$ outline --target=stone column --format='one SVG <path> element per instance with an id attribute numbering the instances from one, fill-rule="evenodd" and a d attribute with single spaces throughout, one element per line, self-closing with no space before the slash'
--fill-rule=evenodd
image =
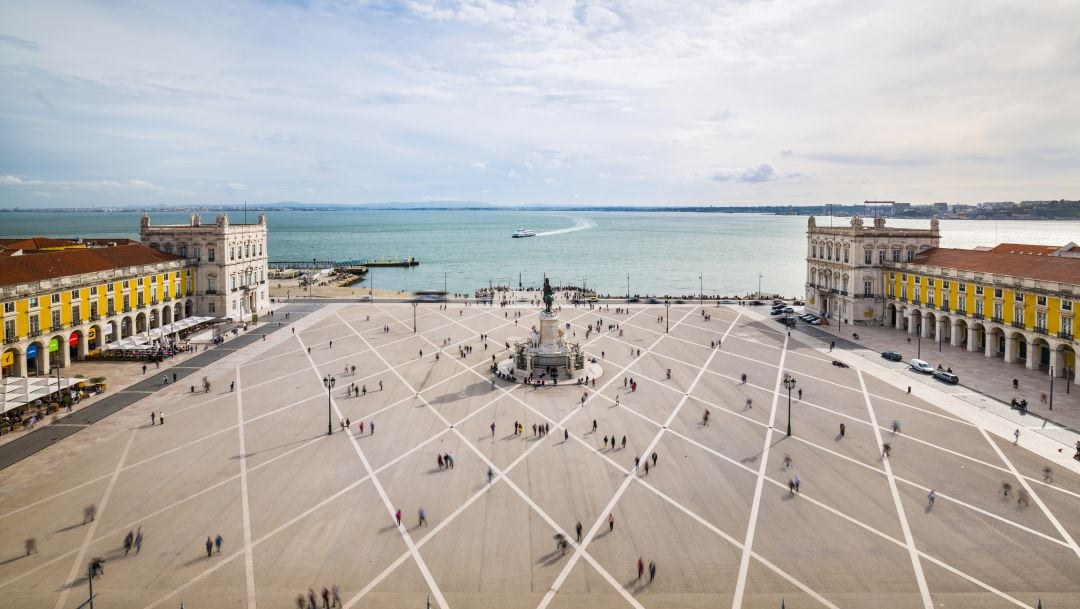
<path id="1" fill-rule="evenodd" d="M 1016 363 L 1018 359 L 1018 339 L 1014 337 L 1006 335 L 1005 342 L 1005 350 L 1004 359 L 1005 363 Z"/>
<path id="2" fill-rule="evenodd" d="M 46 341 L 40 348 L 36 359 L 38 360 L 38 370 L 41 374 L 48 375 L 50 368 L 50 356 L 48 350 L 48 342 Z"/>
<path id="3" fill-rule="evenodd" d="M 965 337 L 964 333 L 960 330 L 961 324 L 960 320 L 952 320 L 951 337 L 951 345 L 955 347 L 962 347 Z"/>
<path id="4" fill-rule="evenodd" d="M 89 341 L 88 336 L 89 329 L 86 329 L 80 333 L 77 349 L 77 356 L 78 360 L 85 360 L 88 355 L 89 346 L 88 348 Z"/>
<path id="5" fill-rule="evenodd" d="M 930 338 L 930 332 L 931 326 L 929 322 L 929 315 L 923 314 L 921 318 L 921 323 L 922 327 L 921 332 L 921 336 L 925 339 Z"/>
<path id="6" fill-rule="evenodd" d="M 57 353 L 59 358 L 58 365 L 63 368 L 70 366 L 70 349 L 67 340 L 61 340 Z"/>
<path id="7" fill-rule="evenodd" d="M 1030 370 L 1037 370 L 1039 366 L 1039 362 L 1041 361 L 1041 347 L 1034 344 L 1034 338 L 1029 338 L 1027 342 L 1027 358 L 1025 363 L 1025 367 Z"/>
<path id="8" fill-rule="evenodd" d="M 914 335 L 919 324 L 920 316 L 913 314 L 907 317 L 908 327 L 908 331 L 909 335 Z"/>
<path id="9" fill-rule="evenodd" d="M 969 325 L 967 329 L 967 352 L 974 352 L 979 349 L 977 343 L 978 337 L 978 332 L 976 328 L 970 325 Z"/>
<path id="10" fill-rule="evenodd" d="M 1053 375 L 1058 378 L 1065 378 L 1065 361 L 1064 352 L 1058 348 L 1051 351 L 1050 363 L 1053 370 Z"/>
<path id="11" fill-rule="evenodd" d="M 984 332 L 984 353 L 985 357 L 994 357 L 997 349 L 997 334 L 989 332 Z"/>
<path id="12" fill-rule="evenodd" d="M 27 376 L 27 360 L 25 350 L 25 346 L 21 351 L 20 349 L 14 359 L 13 368 L 13 372 L 15 376 Z"/>
<path id="13" fill-rule="evenodd" d="M 936 322 L 936 332 L 935 337 L 938 342 L 943 342 L 945 338 L 946 321 L 939 318 Z"/>

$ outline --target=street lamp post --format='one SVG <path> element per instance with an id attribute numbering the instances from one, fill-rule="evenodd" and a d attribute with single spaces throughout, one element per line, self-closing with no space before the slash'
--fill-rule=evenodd
<path id="1" fill-rule="evenodd" d="M 917 328 L 917 358 L 921 360 L 921 334 L 922 334 L 921 330 L 922 324 L 920 318 Z"/>
<path id="2" fill-rule="evenodd" d="M 699 274 L 699 306 L 703 306 L 703 274 Z"/>
<path id="3" fill-rule="evenodd" d="M 789 375 L 785 374 L 782 382 L 788 393 L 787 431 L 786 435 L 790 437 L 792 435 L 791 428 L 791 393 L 797 383 L 795 378 Z"/>
<path id="4" fill-rule="evenodd" d="M 312 296 L 312 285 L 314 280 L 315 274 L 316 262 L 316 258 L 313 258 L 312 272 L 309 276 L 308 280 L 309 296 L 310 300 Z"/>
<path id="5" fill-rule="evenodd" d="M 1054 378 L 1054 367 L 1050 366 L 1049 370 L 1050 374 L 1049 402 L 1049 410 L 1053 410 L 1053 400 Z"/>
<path id="6" fill-rule="evenodd" d="M 413 306 L 413 332 L 416 333 L 417 331 L 416 312 L 417 306 L 417 302 L 414 301 L 412 304 Z"/>
<path id="7" fill-rule="evenodd" d="M 628 273 L 627 278 L 627 304 L 631 303 L 630 302 L 630 276 Z"/>
<path id="8" fill-rule="evenodd" d="M 666 328 L 665 333 L 669 333 L 670 329 L 670 300 L 665 300 L 664 304 L 666 308 L 665 318 Z"/>
<path id="9" fill-rule="evenodd" d="M 759 275 L 758 279 L 759 279 L 758 285 L 757 298 L 761 298 L 761 281 L 763 277 L 763 275 L 759 270 Z"/>
<path id="10" fill-rule="evenodd" d="M 332 435 L 332 411 L 331 392 L 337 382 L 333 375 L 327 375 L 323 380 L 324 385 L 327 389 L 328 393 L 328 435 Z"/>

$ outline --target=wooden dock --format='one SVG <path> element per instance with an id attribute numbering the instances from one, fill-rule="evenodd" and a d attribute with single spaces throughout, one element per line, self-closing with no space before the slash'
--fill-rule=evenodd
<path id="1" fill-rule="evenodd" d="M 413 257 L 404 257 L 400 258 L 353 259 L 334 261 L 321 261 L 313 259 L 312 261 L 270 261 L 267 266 L 271 269 L 281 270 L 288 269 L 325 269 L 329 268 L 340 269 L 354 269 L 358 267 L 374 268 L 379 267 L 411 267 L 420 265 L 420 261 Z"/>

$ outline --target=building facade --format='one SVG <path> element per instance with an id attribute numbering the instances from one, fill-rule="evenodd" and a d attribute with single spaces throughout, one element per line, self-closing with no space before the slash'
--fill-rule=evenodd
<path id="1" fill-rule="evenodd" d="M 172 225 L 151 225 L 149 215 L 144 215 L 141 221 L 140 234 L 143 245 L 190 260 L 196 269 L 194 293 L 196 315 L 226 318 L 241 321 L 256 319 L 258 313 L 269 308 L 267 221 L 264 214 L 259 214 L 256 224 L 231 224 L 226 213 L 217 214 L 214 224 L 203 224 L 198 214 L 191 214 L 188 224 Z"/>
<path id="2" fill-rule="evenodd" d="M 73 359 L 81 359 L 104 344 L 169 324 L 193 314 L 194 269 L 188 260 L 136 244 L 125 244 L 102 247 L 78 247 L 38 253 L 21 253 L 0 257 L 0 296 L 3 349 L 0 359 L 3 376 L 25 376 L 32 373 L 46 375 L 52 366 L 66 367 Z"/>
<path id="3" fill-rule="evenodd" d="M 1056 377 L 1073 378 L 1076 368 L 1075 310 L 1080 300 L 1080 246 L 1070 243 L 1063 247 L 1016 244 L 1002 244 L 990 249 L 969 250 L 938 248 L 916 255 L 914 259 L 892 265 L 887 275 L 887 303 L 883 320 L 884 324 L 934 342 L 939 341 L 990 357 L 1000 357 L 1007 363 L 1021 363 L 1029 369 L 1045 369 Z"/>
<path id="4" fill-rule="evenodd" d="M 871 226 L 865 226 L 862 217 L 852 217 L 848 226 L 818 226 L 814 217 L 808 218 L 807 257 L 806 309 L 822 318 L 828 324 L 879 325 L 884 314 L 885 296 L 885 270 L 893 264 L 912 259 L 919 253 L 938 246 L 940 238 L 937 220 L 932 220 L 930 229 L 918 229 L 886 227 L 885 218 L 874 218 Z"/>

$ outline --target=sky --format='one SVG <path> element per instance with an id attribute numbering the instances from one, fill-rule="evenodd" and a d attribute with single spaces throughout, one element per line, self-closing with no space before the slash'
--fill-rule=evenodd
<path id="1" fill-rule="evenodd" d="M 266 203 L 281 201 L 340 203 L 471 201 L 498 204 L 722 205 L 856 203 L 866 200 L 963 203 L 1080 198 L 1080 1 L 1015 1 L 725 0 L 358 0 L 169 2 L 0 0 L 0 207 L 41 207 Z"/>

